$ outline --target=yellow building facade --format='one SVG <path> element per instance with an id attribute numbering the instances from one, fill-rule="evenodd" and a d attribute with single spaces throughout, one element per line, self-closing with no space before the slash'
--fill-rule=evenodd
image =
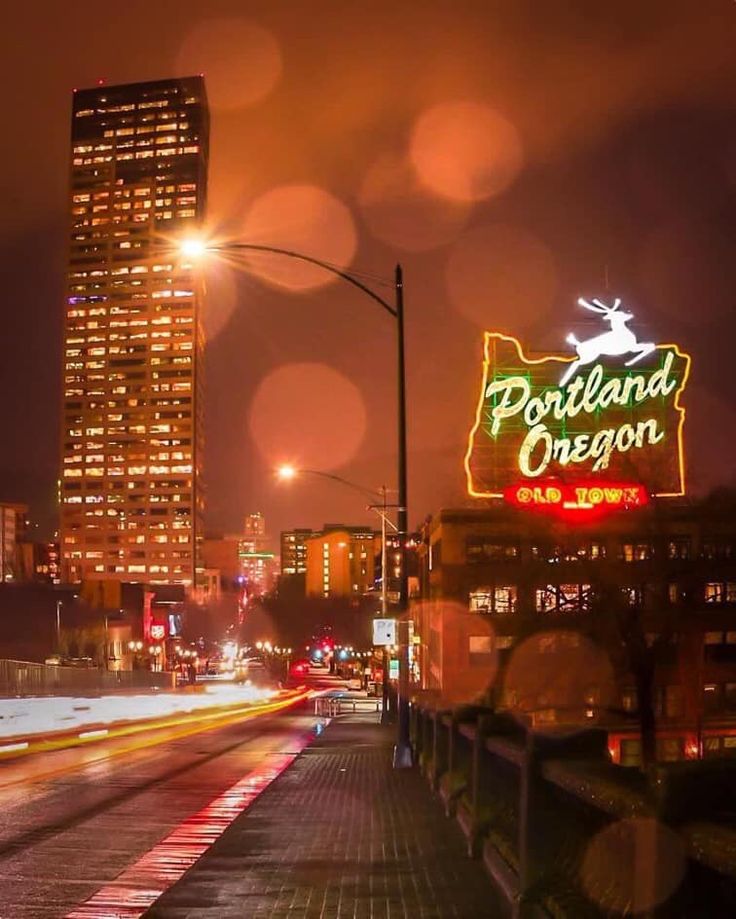
<path id="1" fill-rule="evenodd" d="M 328 527 L 306 540 L 306 591 L 308 596 L 328 599 L 353 597 L 359 598 L 373 586 L 376 573 L 376 554 L 380 552 L 380 537 L 368 528 L 336 526 Z"/>

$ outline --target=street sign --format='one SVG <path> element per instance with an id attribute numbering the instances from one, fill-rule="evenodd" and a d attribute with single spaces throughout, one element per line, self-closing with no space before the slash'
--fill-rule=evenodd
<path id="1" fill-rule="evenodd" d="M 389 663 L 389 680 L 399 680 L 399 661 L 392 659 Z"/>
<path id="2" fill-rule="evenodd" d="M 397 644 L 397 619 L 373 619 L 373 644 L 377 646 L 389 646 Z"/>

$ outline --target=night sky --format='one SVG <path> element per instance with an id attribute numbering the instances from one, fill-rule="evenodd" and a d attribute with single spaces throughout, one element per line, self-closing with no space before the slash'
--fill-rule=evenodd
<path id="1" fill-rule="evenodd" d="M 532 347 L 562 349 L 567 331 L 598 327 L 574 305 L 579 295 L 623 298 L 641 340 L 677 341 L 694 355 L 686 427 L 690 489 L 700 494 L 719 484 L 734 484 L 736 284 L 736 3 L 726 0 L 603 3 L 586 0 L 355 2 L 205 2 L 132 0 L 119 4 L 79 1 L 17 4 L 0 40 L 4 91 L 1 241 L 2 312 L 0 498 L 29 502 L 41 534 L 55 528 L 70 113 L 73 88 L 199 74 L 205 74 L 212 112 L 209 219 L 212 236 L 291 246 L 376 277 L 389 278 L 398 260 L 406 273 L 410 524 L 443 506 L 466 503 L 462 459 L 477 397 L 484 327 L 518 334 Z M 206 439 L 209 531 L 236 531 L 245 512 L 263 510 L 272 534 L 285 527 L 371 520 L 359 495 L 315 478 L 285 486 L 274 481 L 273 466 L 287 460 L 374 486 L 395 482 L 395 360 L 393 321 L 359 292 L 285 262 L 253 258 L 250 274 L 218 263 L 208 267 Z"/>

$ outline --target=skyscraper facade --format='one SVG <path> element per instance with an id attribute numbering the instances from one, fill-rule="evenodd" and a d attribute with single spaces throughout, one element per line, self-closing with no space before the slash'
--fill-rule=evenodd
<path id="1" fill-rule="evenodd" d="M 62 447 L 61 452 L 61 547 L 64 578 L 73 581 L 98 578 L 181 584 L 192 589 L 198 580 L 202 505 L 201 353 L 204 345 L 199 314 L 200 294 L 192 267 L 178 255 L 177 241 L 194 234 L 205 218 L 209 119 L 203 78 L 192 77 L 76 91 L 73 98 L 68 278 L 64 330 Z"/>

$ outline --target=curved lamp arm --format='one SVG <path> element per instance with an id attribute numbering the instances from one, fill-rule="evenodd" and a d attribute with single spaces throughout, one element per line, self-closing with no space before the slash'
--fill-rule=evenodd
<path id="1" fill-rule="evenodd" d="M 295 251 L 267 245 L 244 243 L 225 243 L 207 247 L 208 251 L 230 251 L 235 250 L 258 251 L 282 255 L 318 266 L 326 271 L 343 279 L 368 295 L 393 317 L 397 319 L 397 312 L 395 308 L 351 274 L 319 259 Z"/>

